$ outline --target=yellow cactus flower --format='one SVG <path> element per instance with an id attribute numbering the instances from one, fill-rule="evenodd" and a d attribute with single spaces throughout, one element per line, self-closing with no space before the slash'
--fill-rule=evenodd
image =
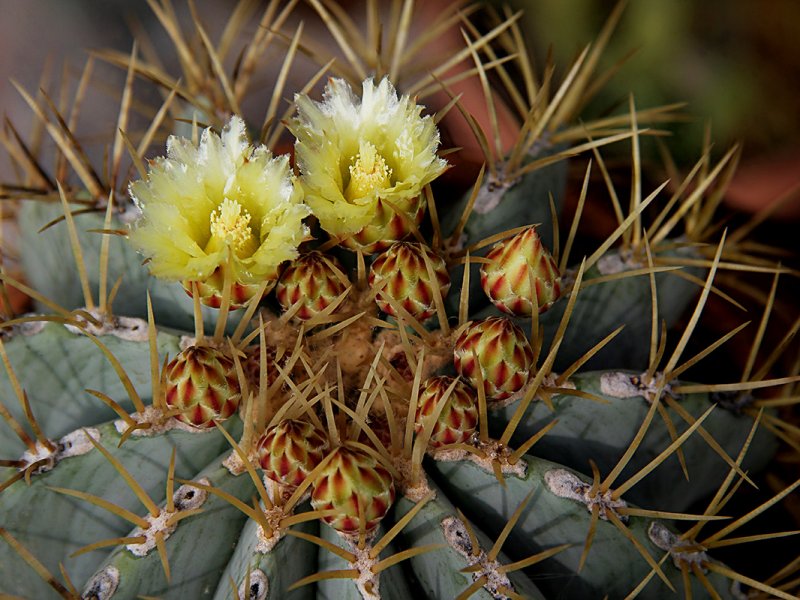
<path id="1" fill-rule="evenodd" d="M 399 97 L 390 81 L 385 78 L 376 86 L 371 78 L 363 82 L 361 99 L 357 98 L 348 84 L 342 79 L 331 79 L 325 89 L 321 103 L 302 95 L 295 97 L 299 116 L 289 125 L 296 138 L 295 151 L 307 202 L 323 229 L 334 237 L 355 239 L 363 251 L 374 251 L 408 234 L 408 218 L 419 223 L 424 213 L 424 204 L 420 198 L 422 188 L 448 168 L 446 161 L 438 157 L 439 135 L 431 116 L 421 116 L 422 108 L 407 96 Z M 394 213 L 395 208 L 406 214 L 405 220 Z"/>
<path id="2" fill-rule="evenodd" d="M 234 283 L 240 286 L 252 286 L 277 277 L 280 264 L 298 256 L 297 246 L 310 234 L 303 220 L 311 211 L 302 201 L 302 188 L 293 177 L 287 156 L 274 157 L 266 147 L 250 145 L 243 120 L 234 116 L 219 135 L 209 129 L 204 130 L 198 146 L 185 138 L 170 136 L 167 145 L 167 156 L 153 159 L 146 179 L 130 184 L 130 194 L 143 214 L 130 233 L 130 242 L 148 258 L 151 274 L 161 278 L 201 283 L 220 280 L 219 274 L 231 264 Z"/>

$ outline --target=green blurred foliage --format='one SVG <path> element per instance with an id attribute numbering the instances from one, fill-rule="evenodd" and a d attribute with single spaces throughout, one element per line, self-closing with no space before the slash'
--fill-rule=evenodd
<path id="1" fill-rule="evenodd" d="M 629 92 L 634 92 L 639 108 L 687 100 L 687 111 L 695 121 L 677 129 L 676 152 L 688 159 L 695 157 L 705 122 L 712 122 L 716 148 L 721 149 L 736 141 L 744 141 L 747 154 L 758 154 L 797 144 L 800 140 L 800 112 L 797 108 L 800 97 L 800 3 L 795 0 L 771 0 L 767 2 L 750 2 L 738 0 L 630 0 L 606 55 L 604 66 L 608 67 L 632 51 L 636 52 L 592 106 L 592 112 L 599 112 L 626 101 Z M 514 8 L 524 8 L 525 29 L 530 32 L 537 56 L 544 56 L 551 46 L 557 67 L 562 72 L 583 47 L 594 39 L 616 3 L 605 0 L 517 0 Z"/>

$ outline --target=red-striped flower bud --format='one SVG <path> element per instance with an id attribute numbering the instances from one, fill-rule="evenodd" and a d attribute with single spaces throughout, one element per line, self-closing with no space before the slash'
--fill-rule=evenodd
<path id="1" fill-rule="evenodd" d="M 213 422 L 227 419 L 237 410 L 241 394 L 234 361 L 217 349 L 207 346 L 191 346 L 178 354 L 166 367 L 165 388 L 165 399 L 168 406 L 181 411 L 175 418 L 194 427 L 203 428 L 213 427 Z"/>
<path id="2" fill-rule="evenodd" d="M 302 484 L 310 472 L 323 460 L 328 444 L 326 437 L 310 422 L 287 419 L 266 431 L 256 443 L 256 452 L 260 465 L 268 478 L 287 487 L 294 488 Z"/>
<path id="3" fill-rule="evenodd" d="M 477 429 L 479 416 L 478 405 L 474 390 L 462 381 L 458 380 L 450 395 L 446 401 L 433 428 L 428 445 L 434 448 L 457 443 L 466 443 Z M 437 406 L 442 400 L 448 389 L 453 383 L 454 379 L 448 376 L 437 376 L 428 379 L 423 385 L 419 398 L 416 412 L 415 427 L 418 434 L 422 432 L 427 420 L 433 416 Z"/>
<path id="4" fill-rule="evenodd" d="M 495 244 L 486 257 L 493 262 L 481 264 L 481 284 L 484 291 L 497 308 L 508 314 L 519 316 L 531 316 L 535 305 L 538 314 L 547 311 L 560 296 L 561 290 L 559 270 L 551 254 L 543 245 L 534 227 L 529 227 L 507 240 Z"/>
<path id="5" fill-rule="evenodd" d="M 289 265 L 282 275 L 276 287 L 276 296 L 284 311 L 288 310 L 299 302 L 300 306 L 295 314 L 296 318 L 303 320 L 310 319 L 322 311 L 347 290 L 347 282 L 343 275 L 341 265 L 335 257 L 325 255 L 320 252 L 312 251 L 298 258 Z"/>
<path id="6" fill-rule="evenodd" d="M 480 370 L 487 399 L 503 400 L 520 390 L 527 382 L 534 368 L 533 361 L 533 352 L 524 332 L 509 319 L 502 317 L 492 317 L 470 324 L 458 338 L 454 351 L 454 362 L 457 372 L 476 388 L 479 381 L 478 368 Z"/>
<path id="7" fill-rule="evenodd" d="M 388 250 L 377 257 L 371 266 L 369 278 L 370 286 L 383 286 L 376 296 L 376 301 L 380 309 L 393 316 L 398 316 L 389 299 L 401 306 L 410 314 L 421 322 L 436 314 L 435 296 L 437 288 L 442 298 L 446 296 L 450 286 L 450 280 L 445 261 L 428 247 L 418 243 L 399 242 L 392 245 Z M 427 269 L 426 258 L 432 268 L 433 279 Z"/>
<path id="8" fill-rule="evenodd" d="M 359 531 L 362 518 L 366 532 L 373 530 L 388 511 L 394 501 L 395 491 L 392 475 L 374 457 L 349 443 L 346 442 L 333 451 L 329 461 L 314 483 L 311 502 L 315 510 L 335 509 L 337 514 L 325 517 L 324 521 L 340 532 L 355 533 Z"/>

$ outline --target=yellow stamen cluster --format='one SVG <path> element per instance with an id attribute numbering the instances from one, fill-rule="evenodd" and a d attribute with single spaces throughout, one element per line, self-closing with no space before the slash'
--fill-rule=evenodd
<path id="1" fill-rule="evenodd" d="M 239 258 L 254 251 L 256 242 L 253 232 L 250 226 L 251 216 L 248 211 L 242 208 L 241 204 L 233 200 L 226 198 L 218 208 L 211 214 L 210 226 L 211 239 L 205 250 L 216 244 L 224 244 L 230 247 Z"/>
<path id="2" fill-rule="evenodd" d="M 362 141 L 360 152 L 356 155 L 354 164 L 349 167 L 350 181 L 344 193 L 345 198 L 350 202 L 357 202 L 361 199 L 384 190 L 391 185 L 392 169 L 387 165 L 386 161 L 377 151 L 374 145 L 367 141 Z"/>

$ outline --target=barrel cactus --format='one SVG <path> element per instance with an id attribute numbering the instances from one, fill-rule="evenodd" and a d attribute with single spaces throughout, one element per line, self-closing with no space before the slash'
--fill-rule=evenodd
<path id="1" fill-rule="evenodd" d="M 781 268 L 715 225 L 714 212 L 732 170 L 735 151 L 712 164 L 707 152 L 681 183 L 644 190 L 639 141 L 674 108 L 629 109 L 615 116 L 579 122 L 580 110 L 598 80 L 595 65 L 621 9 L 557 84 L 551 70 L 537 79 L 515 14 L 488 11 L 488 30 L 449 9 L 417 31 L 413 1 L 397 2 L 382 16 L 380 3 L 368 2 L 365 33 L 336 2 L 308 2 L 334 38 L 327 47 L 295 21 L 296 3 L 270 2 L 259 21 L 252 2 L 239 4 L 217 44 L 194 7 L 189 31 L 168 1 L 150 3 L 176 47 L 183 73 L 178 78 L 151 58 L 100 50 L 98 57 L 127 70 L 106 169 L 92 164 L 73 127 L 47 95 L 20 91 L 58 148 L 55 171 L 19 136 L 2 138 L 24 180 L 1 187 L 3 196 L 26 199 L 17 212 L 24 279 L 2 272 L 2 284 L 30 295 L 40 312 L 18 316 L 5 310 L 0 346 L 3 397 L 0 406 L 0 593 L 21 598 L 533 598 L 796 597 L 797 559 L 785 555 L 771 577 L 754 575 L 714 557 L 716 549 L 798 532 L 740 529 L 796 491 L 800 481 L 785 485 L 750 510 L 735 504 L 779 446 L 797 460 L 797 431 L 774 407 L 796 403 L 796 372 L 770 378 L 778 356 L 791 351 L 798 320 L 773 352 L 759 352 Z M 718 286 L 720 270 L 776 274 L 748 364 L 728 380 L 699 385 L 683 379 L 687 371 L 743 327 L 689 356 L 689 344 L 711 293 L 736 301 Z M 581 219 L 600 170 L 619 225 L 592 253 L 576 260 Z M 460 110 L 485 156 L 480 174 L 442 144 Z M 632 190 L 625 210 L 600 151 L 612 143 L 632 147 Z M 575 213 L 558 234 L 568 157 L 590 154 Z M 283 55 L 263 122 L 251 120 L 241 107 L 265 101 L 252 83 L 262 61 Z M 165 94 L 143 129 L 133 126 L 136 93 L 146 82 Z M 425 65 L 421 51 L 460 24 L 463 45 Z M 300 52 L 323 63 L 305 85 L 290 87 Z M 461 95 L 472 90 L 484 104 L 471 113 Z M 464 171 L 471 179 L 465 190 L 450 178 Z M 423 105 L 437 97 L 441 107 L 436 115 Z M 234 61 L 234 39 L 245 39 Z M 279 100 L 293 96 L 284 114 Z M 337 46 L 344 58 L 327 59 Z"/>

